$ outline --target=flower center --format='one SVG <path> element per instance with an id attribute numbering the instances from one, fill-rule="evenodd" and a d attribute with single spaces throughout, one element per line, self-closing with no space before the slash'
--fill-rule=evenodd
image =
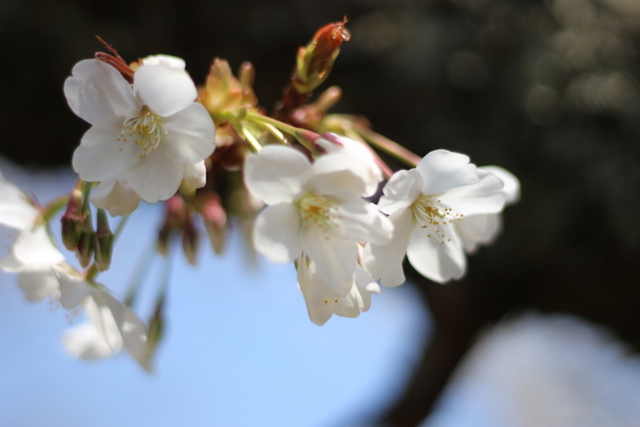
<path id="1" fill-rule="evenodd" d="M 317 195 L 311 192 L 305 195 L 296 203 L 300 211 L 303 223 L 306 227 L 313 225 L 318 226 L 324 233 L 338 226 L 336 220 L 342 217 L 338 212 L 335 199 L 331 197 Z"/>
<path id="2" fill-rule="evenodd" d="M 447 236 L 444 228 L 455 220 L 461 220 L 464 215 L 454 211 L 433 196 L 421 195 L 413 204 L 413 213 L 415 218 L 423 230 L 427 233 L 427 237 L 433 237 L 440 241 L 441 245 L 452 240 Z"/>
<path id="3" fill-rule="evenodd" d="M 163 119 L 152 112 L 145 106 L 139 116 L 132 118 L 126 120 L 119 136 L 118 141 L 126 141 L 131 138 L 134 143 L 139 145 L 142 151 L 139 157 L 143 158 L 158 147 L 162 139 L 166 134 L 165 130 L 162 124 Z"/>

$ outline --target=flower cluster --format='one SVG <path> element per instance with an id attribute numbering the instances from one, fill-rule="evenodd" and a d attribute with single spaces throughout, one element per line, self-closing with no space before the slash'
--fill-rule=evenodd
<path id="1" fill-rule="evenodd" d="M 356 116 L 327 114 L 342 94 L 338 87 L 329 88 L 311 103 L 312 92 L 327 79 L 343 43 L 351 38 L 344 21 L 323 26 L 308 45 L 299 50 L 296 66 L 271 117 L 264 112 L 253 90 L 254 68 L 245 62 L 236 78 L 226 61 L 216 58 L 204 85 L 197 88 L 186 71 L 183 59 L 164 55 L 152 56 L 127 64 L 112 47 L 76 64 L 63 87 L 70 110 L 91 125 L 73 155 L 72 166 L 80 178 L 74 190 L 43 208 L 12 184 L 0 177 L 0 224 L 17 232 L 9 255 L 0 261 L 0 269 L 18 274 L 18 283 L 29 301 L 48 299 L 73 312 L 85 310 L 89 321 L 74 327 L 62 339 L 69 352 L 82 359 L 99 359 L 127 350 L 147 371 L 162 335 L 166 283 L 157 295 L 155 310 L 146 325 L 131 307 L 141 284 L 135 283 L 123 303 L 95 278 L 110 267 L 115 242 L 124 227 L 126 216 L 136 210 L 141 201 L 165 204 L 165 218 L 155 241 L 158 252 L 166 254 L 172 249 L 174 236 L 182 236 L 182 248 L 190 264 L 198 263 L 199 237 L 204 228 L 217 255 L 224 250 L 225 234 L 231 225 L 251 236 L 252 248 L 273 262 L 294 264 L 298 283 L 312 322 L 321 326 L 333 316 L 356 317 L 371 308 L 372 293 L 380 293 L 380 285 L 394 287 L 404 283 L 404 256 L 421 275 L 441 284 L 462 277 L 466 271 L 466 256 L 494 240 L 501 228 L 501 210 L 519 198 L 519 182 L 512 174 L 498 167 L 476 167 L 466 155 L 443 150 L 432 151 L 422 158 L 371 130 L 365 120 Z M 81 269 L 72 267 L 49 233 L 49 221 L 67 205 L 62 220 L 62 241 L 68 250 L 74 252 Z M 378 155 L 381 150 L 407 164 L 408 170 L 393 171 Z M 106 212 L 123 217 L 112 234 Z"/>

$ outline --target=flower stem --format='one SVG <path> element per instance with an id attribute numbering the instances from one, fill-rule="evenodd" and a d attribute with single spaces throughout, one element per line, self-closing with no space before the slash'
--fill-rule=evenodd
<path id="1" fill-rule="evenodd" d="M 420 157 L 397 143 L 361 125 L 354 123 L 354 130 L 359 134 L 367 141 L 374 146 L 403 162 L 413 167 L 417 166 L 421 159 Z"/>
<path id="2" fill-rule="evenodd" d="M 280 121 L 264 115 L 250 111 L 247 114 L 247 119 L 255 123 L 261 124 L 266 127 L 271 126 L 295 137 L 298 142 L 310 151 L 313 151 L 313 143 L 304 137 L 304 130 L 290 125 Z"/>

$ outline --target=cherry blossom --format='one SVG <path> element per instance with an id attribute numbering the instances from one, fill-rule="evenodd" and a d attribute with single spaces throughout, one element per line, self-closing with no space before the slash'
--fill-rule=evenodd
<path id="1" fill-rule="evenodd" d="M 373 242 L 384 245 L 390 239 L 392 228 L 390 221 L 376 210 L 375 206 L 362 199 L 366 186 L 365 180 L 352 167 L 353 163 L 347 156 L 330 154 L 319 157 L 313 164 L 297 150 L 282 146 L 266 146 L 258 154 L 247 158 L 245 169 L 245 182 L 250 192 L 268 205 L 257 217 L 254 230 L 254 242 L 256 249 L 272 261 L 282 263 L 291 262 L 299 258 L 303 251 L 317 265 L 317 269 L 323 280 L 343 295 L 351 289 L 358 255 L 357 242 Z"/>
<path id="2" fill-rule="evenodd" d="M 155 56 L 143 61 L 135 71 L 132 85 L 112 66 L 98 60 L 84 60 L 75 65 L 71 76 L 65 81 L 64 90 L 70 108 L 80 117 L 92 125 L 83 137 L 73 156 L 73 168 L 84 181 L 99 182 L 91 201 L 115 215 L 128 213 L 137 207 L 140 198 L 151 203 L 170 198 L 177 191 L 183 179 L 190 179 L 203 185 L 203 180 L 193 180 L 194 170 L 202 170 L 205 160 L 214 150 L 215 125 L 204 107 L 194 102 L 198 91 L 184 68 L 184 62 L 177 57 Z"/>
<path id="3" fill-rule="evenodd" d="M 502 210 L 505 200 L 502 181 L 492 173 L 476 168 L 465 155 L 442 150 L 436 150 L 426 155 L 414 169 L 396 172 L 383 189 L 383 194 L 378 205 L 382 212 L 387 213 L 394 226 L 394 237 L 388 244 L 380 245 L 372 242 L 365 249 L 365 264 L 369 272 L 385 286 L 397 286 L 405 281 L 402 265 L 405 253 L 413 267 L 422 275 L 434 281 L 441 283 L 462 277 L 467 269 L 463 241 L 457 226 L 468 216 L 482 214 L 496 214 Z M 487 240 L 482 230 L 474 230 L 476 241 Z"/>

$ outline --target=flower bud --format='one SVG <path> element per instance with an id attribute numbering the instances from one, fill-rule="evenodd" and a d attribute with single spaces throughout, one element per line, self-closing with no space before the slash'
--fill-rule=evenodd
<path id="1" fill-rule="evenodd" d="M 146 342 L 134 351 L 133 355 L 142 368 L 149 373 L 153 373 L 153 361 L 157 348 L 163 337 L 165 327 L 164 312 L 165 293 L 163 292 L 158 299 L 153 315 L 149 322 L 147 331 Z"/>
<path id="2" fill-rule="evenodd" d="M 83 228 L 84 218 L 82 211 L 83 197 L 82 191 L 78 189 L 74 189 L 71 194 L 65 214 L 61 217 L 62 235 L 62 239 L 63 243 L 68 250 L 75 251 L 81 237 L 81 233 Z"/>
<path id="3" fill-rule="evenodd" d="M 196 265 L 197 261 L 198 251 L 199 235 L 194 225 L 193 218 L 193 213 L 190 208 L 188 211 L 187 209 L 185 220 L 182 228 L 183 236 L 182 235 L 183 250 L 188 261 L 192 265 Z"/>
<path id="4" fill-rule="evenodd" d="M 223 59 L 215 58 L 209 72 L 204 89 L 199 93 L 199 99 L 202 104 L 217 122 L 223 122 L 224 118 L 215 116 L 245 108 L 248 108 L 257 105 L 257 99 L 252 88 L 254 71 L 252 65 L 247 62 L 243 63 L 240 70 L 240 80 L 234 76 L 227 61 Z"/>
<path id="5" fill-rule="evenodd" d="M 92 225 L 90 210 L 84 209 L 85 214 L 83 226 L 78 243 L 75 249 L 77 257 L 81 266 L 85 269 L 92 261 L 95 248 L 95 232 Z"/>
<path id="6" fill-rule="evenodd" d="M 346 19 L 341 22 L 337 22 L 326 25 L 317 31 L 308 45 L 299 49 L 297 55 L 297 62 L 296 66 L 297 78 L 293 80 L 293 84 L 299 93 L 307 93 L 312 91 L 326 80 L 340 51 L 340 47 L 343 42 L 350 40 L 350 33 L 345 27 Z"/>
<path id="7" fill-rule="evenodd" d="M 225 231 L 227 219 L 226 213 L 217 194 L 213 193 L 207 193 L 204 202 L 199 211 L 203 218 L 207 234 L 212 247 L 216 254 L 221 254 L 223 250 L 225 241 Z"/>
<path id="8" fill-rule="evenodd" d="M 166 208 L 165 220 L 158 234 L 158 252 L 164 255 L 168 252 L 169 239 L 172 233 L 176 230 L 182 229 L 185 221 L 186 209 L 186 205 L 183 199 L 180 195 L 174 195 L 164 203 Z"/>
<path id="9" fill-rule="evenodd" d="M 114 236 L 109 227 L 107 215 L 103 209 L 98 209 L 97 216 L 97 230 L 95 234 L 95 249 L 94 256 L 96 267 L 99 271 L 105 271 L 109 268 L 112 256 L 113 244 Z"/>

